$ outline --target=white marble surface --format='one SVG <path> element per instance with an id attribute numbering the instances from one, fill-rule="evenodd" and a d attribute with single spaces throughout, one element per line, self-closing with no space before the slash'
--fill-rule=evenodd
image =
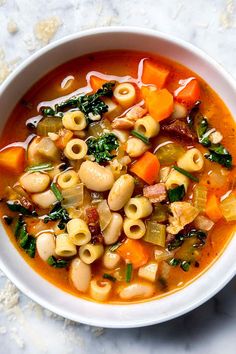
<path id="1" fill-rule="evenodd" d="M 0 278 L 0 353 L 16 354 L 25 353 L 73 353 L 100 354 L 104 353 L 121 354 L 148 354 L 152 353 L 177 354 L 189 353 L 200 354 L 204 353 L 213 354 L 223 353 L 232 354 L 236 353 L 236 278 L 218 294 L 218 295 L 196 310 L 178 319 L 162 324 L 146 328 L 123 330 L 103 330 L 82 325 L 76 324 L 54 315 L 35 304 L 24 295 L 19 293 L 3 275 Z M 0 68 L 6 65 L 10 71 L 20 62 L 44 44 L 34 38 L 34 28 L 37 21 L 53 16 L 58 16 L 61 21 L 61 25 L 52 40 L 56 39 L 83 29 L 107 25 L 126 25 L 141 26 L 155 29 L 178 36 L 200 47 L 217 60 L 236 78 L 235 54 L 236 50 L 236 1 L 208 0 L 104 0 L 0 0 Z M 10 20 L 17 24 L 18 32 L 11 35 L 6 28 Z M 7 290 L 12 289 L 12 294 L 10 301 L 6 296 Z"/>

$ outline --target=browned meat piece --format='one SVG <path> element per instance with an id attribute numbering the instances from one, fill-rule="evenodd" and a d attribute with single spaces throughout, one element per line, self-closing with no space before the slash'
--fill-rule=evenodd
<path id="1" fill-rule="evenodd" d="M 196 138 L 195 134 L 194 134 L 185 122 L 181 120 L 175 120 L 170 123 L 169 124 L 165 123 L 161 125 L 161 128 L 162 132 L 169 134 L 168 135 L 189 141 L 194 141 Z"/>
<path id="2" fill-rule="evenodd" d="M 88 223 L 91 224 L 93 224 L 99 221 L 99 216 L 96 208 L 94 207 L 88 207 L 86 210 L 86 214 L 88 219 Z"/>
<path id="3" fill-rule="evenodd" d="M 167 198 L 167 194 L 166 190 L 165 185 L 164 183 L 160 183 L 153 185 L 144 187 L 143 191 L 143 195 L 149 199 L 152 203 L 162 202 L 163 201 Z"/>

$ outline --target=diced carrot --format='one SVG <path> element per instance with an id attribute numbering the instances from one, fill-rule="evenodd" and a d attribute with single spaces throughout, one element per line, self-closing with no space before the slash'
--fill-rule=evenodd
<path id="1" fill-rule="evenodd" d="M 177 88 L 176 92 L 178 92 L 175 94 L 176 100 L 187 105 L 189 107 L 193 106 L 200 98 L 200 87 L 198 82 L 196 79 L 192 79 L 183 89 L 179 90 Z"/>
<path id="2" fill-rule="evenodd" d="M 106 83 L 107 81 L 101 78 L 97 77 L 93 75 L 90 78 L 90 83 L 91 87 L 93 90 L 93 92 L 95 92 L 102 87 L 102 85 Z"/>
<path id="3" fill-rule="evenodd" d="M 215 222 L 219 221 L 222 217 L 222 212 L 219 205 L 219 201 L 215 194 L 210 194 L 207 200 L 206 207 L 206 211 L 205 211 L 207 215 L 211 220 Z"/>
<path id="4" fill-rule="evenodd" d="M 160 165 L 159 161 L 155 155 L 148 151 L 147 151 L 131 166 L 130 171 L 137 175 L 140 178 L 149 184 L 153 184 L 155 182 L 160 170 Z"/>
<path id="5" fill-rule="evenodd" d="M 130 263 L 132 263 L 133 267 L 134 268 L 138 268 L 142 266 L 148 262 L 149 255 L 147 250 L 145 248 L 140 241 L 132 239 L 127 239 L 126 241 L 121 244 L 121 245 L 116 251 L 124 260 Z"/>
<path id="6" fill-rule="evenodd" d="M 155 90 L 151 90 L 151 88 L 145 99 L 145 102 L 148 110 L 150 114 L 155 120 L 160 121 L 170 116 L 173 111 L 173 107 L 174 103 L 173 96 L 167 89 Z"/>
<path id="7" fill-rule="evenodd" d="M 154 84 L 160 89 L 164 87 L 170 72 L 170 70 L 164 67 L 162 67 L 156 64 L 149 60 L 145 60 L 144 63 L 143 67 L 142 82 L 145 84 Z"/>
<path id="8" fill-rule="evenodd" d="M 71 130 L 63 129 L 64 130 L 60 131 L 60 136 L 55 142 L 56 146 L 60 149 L 64 149 L 67 144 L 69 141 L 73 136 L 73 132 L 69 131 Z"/>
<path id="9" fill-rule="evenodd" d="M 24 171 L 25 163 L 25 149 L 22 147 L 17 146 L 13 147 L 10 147 L 0 152 L 0 167 L 14 174 L 18 174 Z"/>

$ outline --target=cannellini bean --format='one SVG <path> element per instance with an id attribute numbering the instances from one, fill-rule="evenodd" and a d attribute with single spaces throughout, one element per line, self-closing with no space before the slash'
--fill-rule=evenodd
<path id="1" fill-rule="evenodd" d="M 114 183 L 114 177 L 112 171 L 109 169 L 99 165 L 98 163 L 90 161 L 86 161 L 81 164 L 79 171 L 79 176 L 81 180 L 85 185 L 88 189 L 99 192 L 110 190 Z"/>
<path id="2" fill-rule="evenodd" d="M 128 140 L 126 146 L 126 150 L 127 154 L 131 157 L 138 157 L 140 156 L 150 148 L 150 146 L 146 144 L 138 138 L 133 137 L 129 139 Z"/>
<path id="3" fill-rule="evenodd" d="M 128 201 L 131 197 L 133 193 L 135 184 L 134 179 L 131 175 L 127 174 L 123 174 L 125 175 L 120 176 L 115 182 L 109 193 L 108 198 L 108 204 L 111 210 L 115 211 L 119 210 L 124 207 L 124 206 Z"/>
<path id="4" fill-rule="evenodd" d="M 47 191 L 40 193 L 34 194 L 31 196 L 32 200 L 35 204 L 43 209 L 47 209 L 48 208 L 57 201 L 57 200 L 54 194 L 51 190 L 47 190 Z"/>
<path id="5" fill-rule="evenodd" d="M 76 289 L 82 292 L 86 292 L 88 289 L 90 284 L 91 276 L 91 269 L 90 265 L 86 264 L 79 259 L 81 258 L 76 258 L 71 262 L 69 274 L 71 280 L 73 284 Z"/>
<path id="6" fill-rule="evenodd" d="M 118 254 L 109 250 L 107 250 L 104 255 L 103 258 L 103 264 L 105 267 L 106 268 L 111 270 L 116 268 L 120 262 L 121 258 Z"/>
<path id="7" fill-rule="evenodd" d="M 112 127 L 113 129 L 128 130 L 132 129 L 134 126 L 134 122 L 131 121 L 131 120 L 124 118 L 116 118 L 112 123 Z"/>
<path id="8" fill-rule="evenodd" d="M 23 188 L 28 192 L 32 193 L 36 193 L 43 192 L 48 186 L 50 182 L 50 177 L 46 174 L 45 174 L 38 172 L 33 172 L 35 173 L 31 173 L 23 175 L 20 179 L 20 183 Z"/>
<path id="9" fill-rule="evenodd" d="M 155 290 L 153 285 L 145 283 L 134 283 L 125 287 L 121 290 L 119 294 L 120 298 L 124 300 L 128 300 L 136 298 L 147 298 L 153 295 Z"/>
<path id="10" fill-rule="evenodd" d="M 112 133 L 121 141 L 119 142 L 124 143 L 128 140 L 129 134 L 128 132 L 124 130 L 114 129 L 113 128 Z"/>
<path id="11" fill-rule="evenodd" d="M 122 216 L 118 213 L 112 213 L 112 217 L 110 222 L 106 228 L 103 232 L 104 241 L 106 245 L 110 245 L 116 242 L 118 239 L 121 233 L 123 222 Z"/>
<path id="12" fill-rule="evenodd" d="M 46 232 L 45 233 L 41 233 L 37 238 L 36 241 L 36 245 L 37 251 L 41 259 L 45 261 L 46 262 L 50 256 L 55 256 L 55 241 L 54 236 L 52 233 Z"/>

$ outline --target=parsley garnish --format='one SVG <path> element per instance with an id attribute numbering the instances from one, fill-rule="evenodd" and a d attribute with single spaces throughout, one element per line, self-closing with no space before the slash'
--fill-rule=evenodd
<path id="1" fill-rule="evenodd" d="M 181 186 L 178 186 L 172 189 L 170 189 L 167 191 L 169 200 L 171 202 L 181 201 L 184 197 L 185 195 L 185 189 L 184 185 L 179 185 Z"/>
<path id="2" fill-rule="evenodd" d="M 47 223 L 50 221 L 56 220 L 60 220 L 59 225 L 58 223 L 58 228 L 62 230 L 63 229 L 65 228 L 65 224 L 70 220 L 67 210 L 62 207 L 60 202 L 53 207 L 53 208 L 48 215 L 44 217 L 43 221 L 45 222 L 43 223 Z"/>
<path id="3" fill-rule="evenodd" d="M 110 133 L 106 133 L 97 138 L 93 137 L 89 138 L 86 142 L 88 147 L 88 155 L 93 155 L 97 163 L 98 162 L 99 163 L 107 161 L 112 160 L 116 155 L 111 154 L 111 152 L 117 149 L 119 145 L 117 137 L 114 134 Z"/>
<path id="4" fill-rule="evenodd" d="M 55 268 L 63 268 L 67 267 L 68 263 L 68 261 L 61 259 L 57 259 L 53 256 L 50 256 L 47 260 L 48 265 L 49 265 Z"/>

